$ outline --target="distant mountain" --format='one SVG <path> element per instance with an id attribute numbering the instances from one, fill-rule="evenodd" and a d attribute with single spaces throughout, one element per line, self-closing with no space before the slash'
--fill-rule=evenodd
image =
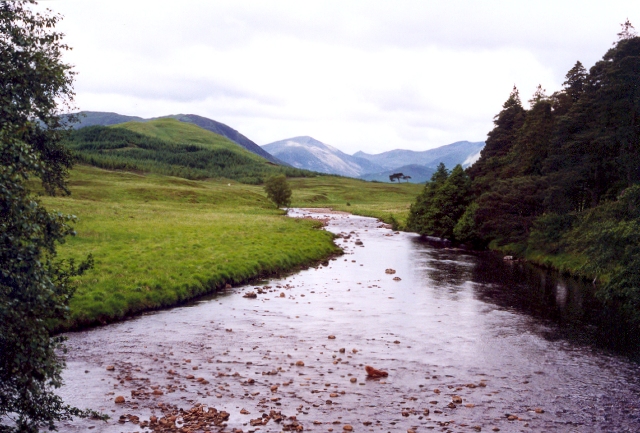
<path id="1" fill-rule="evenodd" d="M 461 164 L 465 167 L 470 165 L 478 159 L 481 151 L 484 146 L 485 142 L 475 142 L 461 141 L 433 149 L 422 151 L 417 151 L 397 149 L 373 155 L 362 152 L 357 152 L 353 156 L 367 160 L 388 170 L 409 165 L 418 165 L 435 168 L 441 161 L 449 168 L 453 168 L 456 164 Z"/>
<path id="2" fill-rule="evenodd" d="M 150 119 L 145 119 L 140 117 L 134 116 L 121 115 L 116 113 L 107 112 L 84 111 L 79 113 L 78 117 L 79 121 L 73 125 L 74 129 L 78 129 L 88 126 L 107 126 L 124 123 L 132 121 L 141 122 L 146 122 L 152 120 L 166 118 L 172 118 L 186 123 L 190 123 L 227 138 L 251 152 L 262 157 L 275 164 L 286 164 L 274 157 L 248 138 L 229 126 L 211 119 L 196 115 L 190 114 L 181 114 L 164 116 Z"/>
<path id="3" fill-rule="evenodd" d="M 295 137 L 263 145 L 262 148 L 279 159 L 295 167 L 330 174 L 337 174 L 352 177 L 357 177 L 366 173 L 383 171 L 383 167 L 366 159 L 346 154 L 335 148 L 325 144 L 308 136 Z"/>
<path id="4" fill-rule="evenodd" d="M 390 170 L 383 171 L 375 173 L 369 173 L 359 176 L 360 179 L 371 181 L 390 182 L 389 176 L 396 173 L 402 173 L 403 175 L 412 177 L 407 182 L 414 183 L 424 183 L 429 180 L 430 180 L 435 170 L 434 168 L 413 164 L 400 167 Z M 400 180 L 400 182 L 405 182 L 405 180 Z"/>
<path id="5" fill-rule="evenodd" d="M 74 129 L 78 129 L 89 126 L 107 126 L 124 123 L 131 121 L 138 121 L 142 122 L 147 120 L 140 117 L 123 115 L 111 112 L 81 111 L 83 112 L 77 113 L 78 117 L 78 122 L 72 125 Z"/>

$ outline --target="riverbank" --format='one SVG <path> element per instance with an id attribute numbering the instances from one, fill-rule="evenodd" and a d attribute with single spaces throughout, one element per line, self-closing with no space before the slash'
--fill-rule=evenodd
<path id="1" fill-rule="evenodd" d="M 318 263 L 339 252 L 330 233 L 320 230 L 321 222 L 295 220 L 286 217 L 267 200 L 258 188 L 234 183 L 215 181 L 190 181 L 173 177 L 107 171 L 79 165 L 73 170 L 69 184 L 72 193 L 70 197 L 43 197 L 43 201 L 48 208 L 79 216 L 76 226 L 77 235 L 59 247 L 59 258 L 79 261 L 91 254 L 95 261 L 94 267 L 76 280 L 76 291 L 70 303 L 71 316 L 69 321 L 59 324 L 58 330 L 77 329 L 109 323 L 146 311 L 178 305 L 221 288 L 287 272 Z"/>
<path id="2" fill-rule="evenodd" d="M 69 404 L 97 409 L 112 416 L 107 423 L 95 420 L 76 420 L 59 423 L 61 433 L 139 431 L 144 424 L 154 431 L 195 425 L 198 413 L 219 410 L 220 429 L 231 432 L 294 431 L 300 424 L 306 432 L 351 431 L 531 431 L 639 431 L 637 364 L 600 348 L 594 341 L 594 328 L 581 320 L 590 314 L 588 293 L 576 281 L 557 277 L 521 263 L 506 262 L 491 254 L 471 254 L 422 242 L 417 235 L 381 228 L 377 220 L 348 215 L 294 210 L 295 214 L 329 220 L 326 229 L 335 233 L 346 254 L 321 266 L 254 286 L 237 287 L 188 305 L 147 314 L 119 323 L 69 335 L 62 399 Z M 366 378 L 366 365 L 388 372 L 388 378 Z M 242 296 L 253 291 L 256 297 Z M 608 340 L 616 333 L 606 332 Z"/>
<path id="3" fill-rule="evenodd" d="M 47 208 L 78 216 L 77 235 L 58 248 L 60 259 L 80 261 L 92 254 L 96 265 L 84 275 L 76 279 L 76 292 L 70 302 L 71 320 L 58 324 L 58 331 L 73 330 L 110 323 L 147 311 L 176 306 L 225 287 L 286 273 L 321 262 L 340 252 L 330 233 L 320 230 L 321 221 L 288 219 L 268 201 L 261 187 L 224 180 L 193 181 L 169 176 L 109 171 L 79 164 L 71 173 L 69 184 L 72 194 L 68 197 L 41 197 Z M 314 206 L 322 203 L 357 210 L 359 205 L 385 213 L 392 209 L 399 215 L 414 198 L 412 187 L 372 183 L 336 177 L 292 180 L 295 205 Z"/>

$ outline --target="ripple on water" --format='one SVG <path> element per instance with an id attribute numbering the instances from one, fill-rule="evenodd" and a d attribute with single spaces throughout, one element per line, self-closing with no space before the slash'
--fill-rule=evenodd
<path id="1" fill-rule="evenodd" d="M 505 264 L 489 255 L 476 255 L 432 245 L 409 233 L 395 234 L 370 218 L 294 210 L 292 214 L 329 218 L 328 230 L 352 237 L 337 240 L 347 255 L 286 278 L 269 281 L 255 300 L 241 297 L 254 287 L 243 287 L 182 307 L 144 315 L 128 321 L 89 331 L 69 334 L 68 366 L 62 395 L 66 402 L 103 411 L 113 417 L 107 424 L 82 420 L 60 425 L 60 431 L 142 431 L 141 424 L 153 417 L 166 420 L 180 408 L 202 414 L 201 405 L 229 412 L 226 431 L 277 431 L 295 428 L 293 418 L 280 419 L 273 412 L 294 418 L 308 431 L 341 431 L 347 423 L 356 431 L 399 431 L 431 429 L 457 431 L 493 430 L 508 431 L 640 431 L 638 366 L 622 356 L 600 349 L 593 328 L 580 324 L 591 301 L 575 281 L 563 281 L 520 264 Z M 389 377 L 374 380 L 365 378 L 365 364 L 388 371 Z M 115 404 L 116 396 L 124 396 L 125 404 Z M 387 267 L 397 273 L 385 274 Z"/>

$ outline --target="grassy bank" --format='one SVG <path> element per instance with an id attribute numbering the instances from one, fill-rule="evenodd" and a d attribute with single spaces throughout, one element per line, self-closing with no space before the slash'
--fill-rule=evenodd
<path id="1" fill-rule="evenodd" d="M 330 233 L 318 229 L 317 223 L 286 218 L 267 200 L 261 187 L 224 180 L 197 181 L 159 175 L 108 171 L 79 164 L 72 172 L 69 185 L 73 195 L 66 197 L 42 197 L 47 208 L 78 216 L 77 234 L 58 249 L 60 258 L 81 260 L 91 253 L 95 260 L 95 267 L 77 280 L 77 290 L 70 304 L 72 319 L 62 327 L 70 329 L 114 321 L 142 311 L 175 305 L 211 291 L 227 283 L 240 283 L 256 277 L 294 269 L 315 262 L 337 252 Z M 388 220 L 391 214 L 402 222 L 420 186 L 408 184 L 394 185 L 320 176 L 316 178 L 292 179 L 294 206 L 329 207 Z"/>
<path id="2" fill-rule="evenodd" d="M 81 260 L 89 254 L 94 256 L 96 266 L 78 280 L 78 288 L 70 304 L 72 320 L 63 327 L 72 328 L 113 321 L 141 311 L 174 305 L 208 292 L 227 283 L 238 283 L 254 277 L 291 269 L 320 260 L 337 251 L 330 233 L 315 229 L 318 224 L 286 218 L 268 202 L 260 188 L 226 181 L 192 181 L 164 176 L 111 172 L 87 166 L 78 166 L 73 170 L 69 185 L 73 195 L 69 197 L 44 197 L 43 202 L 49 208 L 78 216 L 77 236 L 70 238 L 59 249 L 60 258 Z"/>
<path id="3" fill-rule="evenodd" d="M 336 210 L 344 211 L 359 215 L 378 218 L 388 223 L 392 223 L 394 218 L 401 227 L 405 224 L 409 212 L 409 208 L 425 185 L 406 183 L 397 184 L 370 182 L 366 182 L 354 179 L 329 176 L 321 176 L 314 178 L 298 178 L 289 180 L 293 190 L 292 207 L 330 207 Z"/>

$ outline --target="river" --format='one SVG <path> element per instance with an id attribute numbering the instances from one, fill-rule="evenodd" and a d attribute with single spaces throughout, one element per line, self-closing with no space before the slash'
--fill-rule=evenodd
<path id="1" fill-rule="evenodd" d="M 62 432 L 125 432 L 162 431 L 195 431 L 258 432 L 298 431 L 469 432 L 477 431 L 528 432 L 640 432 L 640 366 L 630 358 L 634 353 L 621 353 L 624 330 L 612 325 L 598 328 L 589 287 L 519 263 L 505 262 L 490 254 L 474 254 L 430 244 L 414 234 L 391 231 L 373 218 L 295 209 L 291 214 L 329 219 L 326 229 L 342 236 L 335 240 L 346 254 L 288 277 L 246 287 L 237 287 L 185 306 L 152 313 L 100 328 L 69 334 L 65 386 L 59 391 L 66 402 L 103 411 L 111 417 L 110 421 L 78 420 L 58 425 Z M 387 372 L 389 377 L 367 378 L 364 367 L 368 365 Z M 217 420 L 218 427 L 203 421 L 214 409 L 228 413 Z M 245 298 L 242 294 L 259 291 L 256 298 Z M 147 424 L 150 417 L 158 417 L 157 423 Z M 124 403 L 115 403 L 116 397 L 124 397 Z"/>

